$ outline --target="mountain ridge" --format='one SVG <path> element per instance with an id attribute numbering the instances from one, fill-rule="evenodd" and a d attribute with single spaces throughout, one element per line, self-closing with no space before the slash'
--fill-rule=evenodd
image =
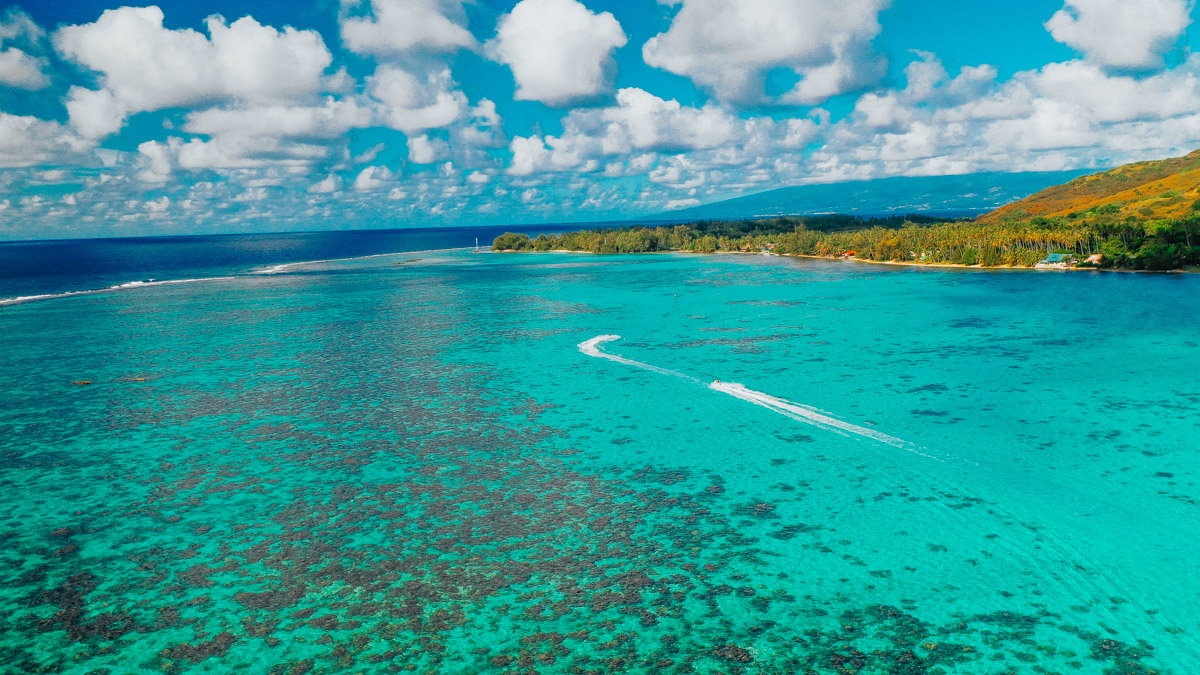
<path id="1" fill-rule="evenodd" d="M 693 207 L 654 214 L 647 220 L 718 220 L 813 215 L 834 213 L 867 216 L 914 214 L 947 215 L 974 215 L 985 212 L 1094 171 L 1094 169 L 1044 172 L 991 172 L 945 176 L 899 177 L 784 187 Z"/>
<path id="2" fill-rule="evenodd" d="M 1079 177 L 1061 184 L 1048 187 L 1025 198 L 1003 206 L 978 218 L 984 224 L 1041 217 L 1079 219 L 1084 222 L 1105 223 L 1125 220 L 1130 217 L 1141 220 L 1179 220 L 1195 213 L 1200 205 L 1200 149 L 1185 156 L 1132 163 Z"/>

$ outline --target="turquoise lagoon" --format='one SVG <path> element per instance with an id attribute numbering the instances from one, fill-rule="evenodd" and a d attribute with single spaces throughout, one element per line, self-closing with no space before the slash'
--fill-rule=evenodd
<path id="1" fill-rule="evenodd" d="M 1180 674 L 1200 673 L 1200 276 L 899 268 L 758 256 L 495 254 L 444 252 L 292 266 L 287 272 L 147 287 L 0 307 L 0 669 L 15 673 L 308 672 Z M 579 344 L 611 334 L 590 356 Z"/>

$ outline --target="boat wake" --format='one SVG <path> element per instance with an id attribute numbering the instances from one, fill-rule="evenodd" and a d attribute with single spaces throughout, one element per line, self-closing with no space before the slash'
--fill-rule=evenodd
<path id="1" fill-rule="evenodd" d="M 683 373 L 601 351 L 601 345 L 620 339 L 618 335 L 601 335 L 579 343 L 578 348 L 581 353 L 592 357 L 605 359 L 657 373 L 676 377 L 705 386 L 710 389 L 765 408 L 791 419 L 847 436 L 856 436 L 881 443 L 940 462 L 944 461 L 909 442 L 878 431 L 844 421 L 815 408 L 776 397 L 750 389 L 739 383 L 724 383 L 719 380 L 706 384 L 704 380 Z"/>
<path id="2" fill-rule="evenodd" d="M 579 351 L 589 356 L 600 358 L 662 374 L 677 377 L 698 384 L 703 384 L 702 380 L 680 372 L 655 366 L 601 351 L 599 346 L 605 343 L 621 339 L 619 335 L 601 335 L 578 344 Z"/>
<path id="3" fill-rule="evenodd" d="M 727 394 L 739 399 L 761 406 L 792 419 L 848 436 L 857 436 L 869 439 L 919 455 L 939 462 L 944 460 L 925 452 L 910 442 L 867 428 L 844 421 L 810 407 L 749 389 L 738 383 L 724 383 L 716 381 L 708 385 L 709 389 Z"/>

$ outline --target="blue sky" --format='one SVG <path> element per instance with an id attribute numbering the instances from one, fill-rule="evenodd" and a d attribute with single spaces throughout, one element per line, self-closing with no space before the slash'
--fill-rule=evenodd
<path id="1" fill-rule="evenodd" d="M 1034 0 L 1016 3 L 891 0 L 446 0 L 182 1 L 146 6 L 78 0 L 6 4 L 0 22 L 0 239 L 581 221 L 633 218 L 787 185 L 895 176 L 1099 167 L 1184 153 L 1200 147 L 1200 72 L 1192 0 Z"/>

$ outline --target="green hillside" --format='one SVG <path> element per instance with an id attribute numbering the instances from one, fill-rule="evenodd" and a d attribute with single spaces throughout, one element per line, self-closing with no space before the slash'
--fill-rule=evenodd
<path id="1" fill-rule="evenodd" d="M 1115 223 L 1132 218 L 1139 221 L 1174 221 L 1194 216 L 1200 205 L 1200 149 L 1183 157 L 1129 164 L 1111 170 L 1082 177 L 1043 190 L 1031 196 L 1004 206 L 979 218 L 983 223 L 999 223 L 1039 217 L 1050 218 L 1064 218 L 1090 224 Z"/>

